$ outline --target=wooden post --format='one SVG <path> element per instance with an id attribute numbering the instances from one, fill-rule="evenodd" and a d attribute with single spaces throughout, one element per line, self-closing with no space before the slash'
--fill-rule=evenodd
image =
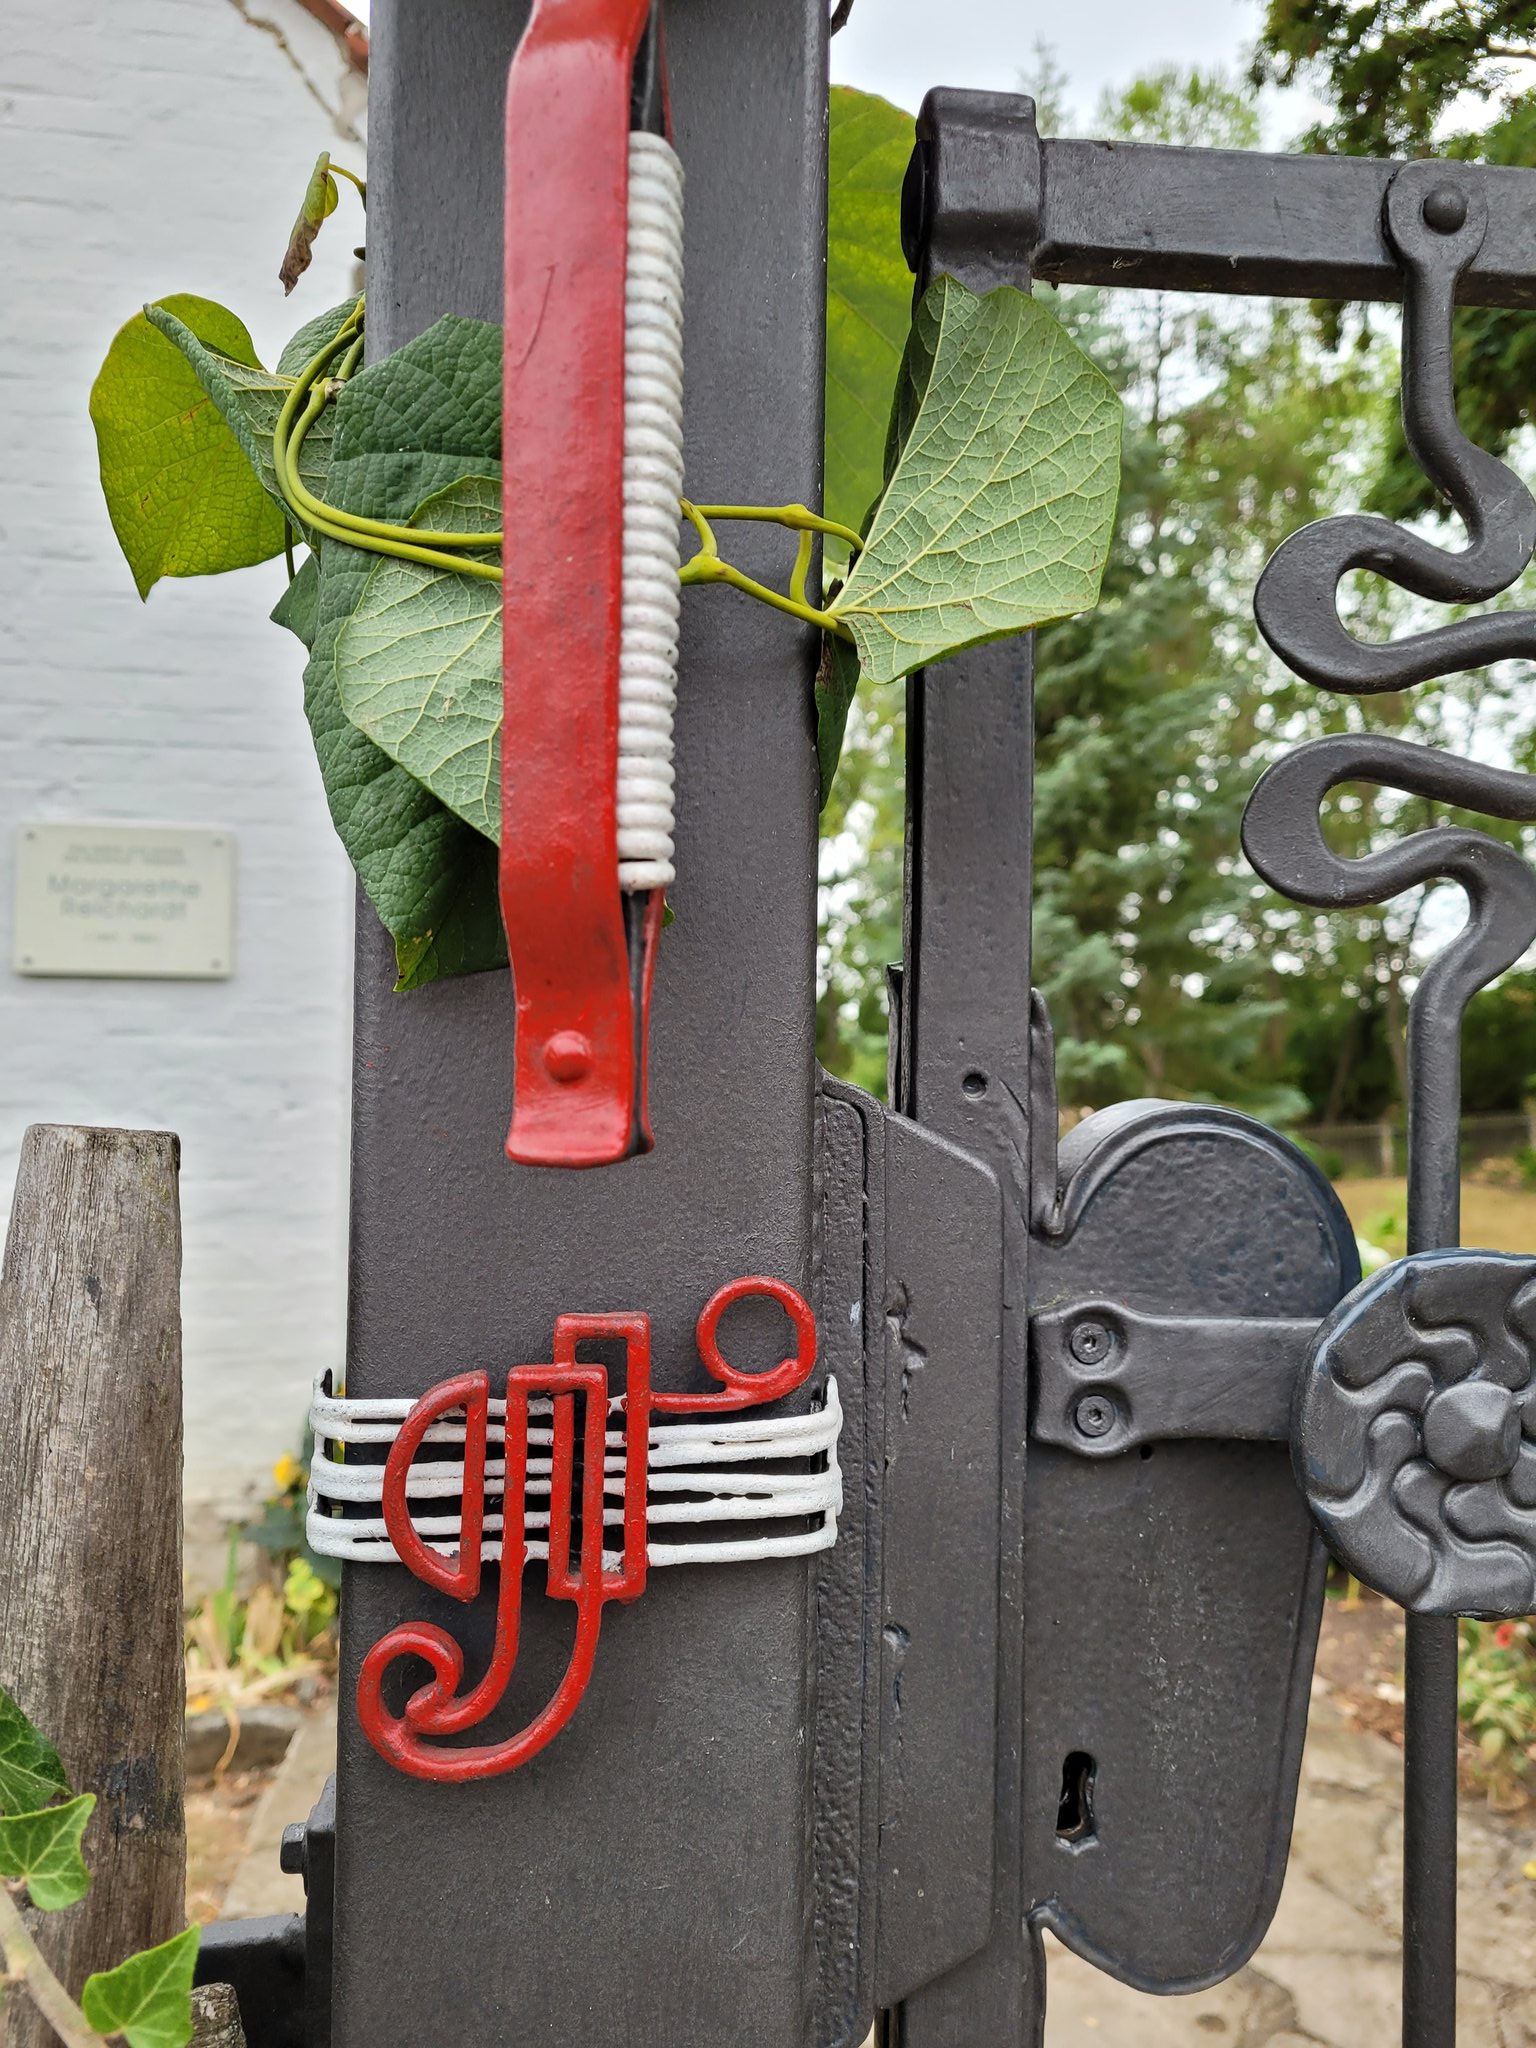
<path id="1" fill-rule="evenodd" d="M 0 1680 L 57 1748 L 72 1786 L 99 1801 L 83 1846 L 95 1882 L 86 1900 L 64 1913 L 36 1916 L 36 1935 L 53 1970 L 76 1997 L 86 1975 L 170 1937 L 185 1925 L 185 1837 L 183 1792 L 182 1505 L 179 1141 L 170 1133 L 34 1125 L 25 1135 L 0 1283 Z M 49 2048 L 54 2036 L 19 1998 L 0 2027 L 8 2048 Z"/>

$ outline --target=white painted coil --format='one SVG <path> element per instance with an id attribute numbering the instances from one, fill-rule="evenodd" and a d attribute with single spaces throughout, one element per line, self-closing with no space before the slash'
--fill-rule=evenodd
<path id="1" fill-rule="evenodd" d="M 620 887 L 628 893 L 668 887 L 675 880 L 673 730 L 676 698 L 680 592 L 679 502 L 683 488 L 682 365 L 682 167 L 663 137 L 636 131 L 630 138 L 625 328 L 624 524 L 619 699 L 617 830 Z"/>

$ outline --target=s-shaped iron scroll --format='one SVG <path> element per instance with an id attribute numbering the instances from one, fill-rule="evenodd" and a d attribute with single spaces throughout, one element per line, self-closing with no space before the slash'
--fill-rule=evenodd
<path id="1" fill-rule="evenodd" d="M 1452 370 L 1452 315 L 1457 282 L 1485 239 L 1488 206 L 1476 179 L 1455 165 L 1425 159 L 1399 168 L 1385 195 L 1384 227 L 1404 274 L 1402 419 L 1413 457 L 1464 521 L 1470 544 L 1458 553 L 1377 517 L 1349 516 L 1320 521 L 1285 540 L 1265 570 L 1255 595 L 1255 616 L 1274 651 L 1307 682 L 1356 695 L 1393 691 L 1499 659 L 1536 656 L 1536 614 L 1516 610 L 1467 618 L 1376 646 L 1354 638 L 1338 616 L 1337 586 L 1349 570 L 1370 569 L 1420 597 L 1462 603 L 1492 599 L 1524 572 L 1536 547 L 1536 502 L 1508 466 L 1466 439 L 1457 418 Z M 1536 779 L 1374 733 L 1323 738 L 1301 747 L 1264 774 L 1247 806 L 1242 843 L 1257 873 L 1295 901 L 1326 909 L 1366 906 L 1439 878 L 1458 882 L 1469 899 L 1466 926 L 1424 971 L 1409 1008 L 1409 1253 L 1422 1254 L 1459 1243 L 1460 1035 L 1467 1002 L 1536 942 L 1536 876 L 1517 850 L 1466 826 L 1437 826 L 1360 858 L 1343 858 L 1328 845 L 1318 813 L 1331 788 L 1355 779 L 1516 822 L 1536 822 Z M 1447 1484 L 1466 1480 L 1461 1451 L 1441 1470 L 1428 1412 L 1383 1411 L 1370 1446 L 1340 1451 L 1346 1410 L 1358 1410 L 1366 1385 L 1390 1378 L 1401 1346 L 1383 1342 L 1364 1360 L 1354 1296 L 1322 1329 L 1296 1409 L 1294 1443 L 1298 1478 L 1337 1555 L 1368 1582 L 1420 1613 L 1493 1612 L 1532 1576 L 1505 1556 L 1493 1578 L 1443 1519 Z M 1488 1379 L 1488 1402 L 1510 1399 L 1486 1344 L 1457 1351 L 1455 1401 L 1478 1401 L 1463 1385 Z M 1536 1516 L 1515 1500 L 1499 1530 L 1536 1565 Z M 1398 1273 L 1391 1287 L 1412 1303 L 1454 1284 L 1439 1269 Z M 1536 1402 L 1526 1410 L 1527 1435 L 1536 1443 Z M 1516 1446 L 1508 1470 L 1528 1470 Z M 1367 1327 L 1389 1329 L 1383 1307 Z M 1384 1471 L 1388 1435 L 1395 1464 Z"/>
<path id="2" fill-rule="evenodd" d="M 411 1622 L 392 1629 L 365 1656 L 357 1687 L 358 1719 L 379 1754 L 411 1776 L 448 1784 L 511 1772 L 547 1745 L 572 1717 L 591 1677 L 604 1604 L 638 1599 L 647 1584 L 650 1466 L 672 1466 L 664 1431 L 653 1440 L 652 1417 L 727 1415 L 778 1400 L 805 1383 L 816 1362 L 814 1313 L 794 1287 L 758 1275 L 729 1282 L 713 1295 L 697 1319 L 696 1340 L 702 1362 L 720 1387 L 712 1392 L 661 1392 L 651 1386 L 651 1320 L 643 1313 L 557 1316 L 551 1362 L 512 1366 L 506 1376 L 504 1404 L 492 1402 L 490 1374 L 476 1370 L 445 1380 L 414 1404 L 394 1435 L 383 1476 L 382 1510 L 394 1553 L 423 1582 L 463 1603 L 479 1594 L 488 1527 L 487 1490 L 499 1493 L 500 1574 L 493 1650 L 483 1677 L 460 1693 L 466 1662 L 459 1642 L 435 1623 Z M 450 1747 L 441 1742 L 484 1723 L 505 1695 L 518 1657 L 524 1563 L 537 1553 L 547 1555 L 546 1594 L 576 1605 L 575 1636 L 566 1669 L 546 1706 L 517 1733 L 493 1745 Z M 409 1501 L 413 1458 L 430 1438 L 463 1442 L 462 1466 L 448 1482 L 461 1501 L 457 1551 L 446 1555 L 417 1531 Z M 767 1372 L 734 1368 L 719 1350 L 719 1324 L 729 1306 L 755 1296 L 775 1300 L 790 1317 L 793 1350 Z M 422 1660 L 432 1674 L 396 1714 L 384 1701 L 389 1667 L 406 1656 Z M 582 1344 L 605 1340 L 625 1347 L 625 1391 L 610 1398 L 607 1366 L 579 1359 Z M 819 1505 L 803 1477 L 785 1501 L 772 1498 L 777 1479 L 764 1477 L 764 1516 Z M 772 1444 L 773 1430 L 750 1424 L 722 1455 L 739 1459 Z M 487 1455 L 493 1430 L 504 1437 L 504 1462 L 498 1467 Z M 604 1550 L 607 1522 L 623 1527 L 619 1552 Z M 758 1555 L 784 1554 L 768 1539 L 758 1539 Z M 830 1421 L 837 1421 L 835 1390 L 829 1389 Z M 610 1409 L 620 1418 L 619 1436 L 610 1431 Z M 746 1544 L 719 1554 L 753 1555 Z M 547 1531 L 547 1543 L 530 1540 L 529 1531 Z"/>

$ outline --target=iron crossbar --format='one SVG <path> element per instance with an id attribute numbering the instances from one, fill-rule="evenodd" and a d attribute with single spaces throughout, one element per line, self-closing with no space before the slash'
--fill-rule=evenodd
<path id="1" fill-rule="evenodd" d="M 903 233 L 910 261 L 926 248 L 940 270 L 954 248 L 996 263 L 1000 278 L 1016 276 L 1024 250 L 1039 282 L 1330 300 L 1400 301 L 1403 277 L 1383 227 L 1383 203 L 1398 164 L 1395 160 L 1170 147 L 1125 142 L 1041 137 L 1015 97 L 939 89 L 925 103 L 905 200 Z M 1536 308 L 1536 207 L 1531 206 L 1532 172 L 1524 168 L 1456 164 L 1457 182 L 1483 195 L 1489 220 L 1484 245 L 1457 282 L 1456 302 L 1471 306 Z"/>

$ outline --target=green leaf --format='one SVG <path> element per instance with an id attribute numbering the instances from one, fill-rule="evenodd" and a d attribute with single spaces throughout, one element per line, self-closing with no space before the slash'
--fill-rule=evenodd
<path id="1" fill-rule="evenodd" d="M 329 153 L 322 151 L 313 170 L 280 267 L 279 276 L 286 294 L 290 294 L 311 263 L 313 246 L 324 221 L 338 207 L 339 195 L 335 178 L 331 170 Z"/>
<path id="2" fill-rule="evenodd" d="M 820 787 L 819 807 L 824 810 L 830 797 L 841 753 L 848 716 L 861 674 L 856 648 L 836 635 L 824 633 L 822 639 L 820 660 L 815 684 L 816 736 Z"/>
<path id="3" fill-rule="evenodd" d="M 879 97 L 834 85 L 830 99 L 825 458 L 824 508 L 828 517 L 859 531 L 883 484 L 882 458 L 893 390 L 911 324 L 913 281 L 902 252 L 900 233 L 901 190 L 913 144 L 913 118 Z"/>
<path id="4" fill-rule="evenodd" d="M 493 841 L 500 834 L 500 732 L 502 716 L 501 584 L 385 556 L 369 575 L 360 603 L 343 625 L 336 644 L 336 681 L 343 706 L 352 723 L 468 824 Z M 427 500 L 410 523 L 444 531 L 496 531 L 502 518 L 500 484 L 474 475 Z"/>
<path id="5" fill-rule="evenodd" d="M 1113 529 L 1119 475 L 1120 403 L 1112 386 L 1043 305 L 1006 285 L 980 298 L 945 276 L 924 295 L 904 360 L 892 430 L 900 451 L 850 577 L 829 609 L 851 629 L 865 675 L 884 683 L 977 644 L 1090 609 L 1096 602 Z"/>
<path id="6" fill-rule="evenodd" d="M 82 1794 L 62 1805 L 0 1817 L 0 1877 L 25 1880 L 32 1903 L 41 1910 L 52 1911 L 72 1905 L 86 1894 L 92 1881 L 80 1854 L 81 1837 L 97 1802 L 92 1794 Z"/>
<path id="7" fill-rule="evenodd" d="M 318 628 L 319 582 L 319 562 L 317 554 L 311 553 L 300 566 L 270 614 L 272 622 L 284 627 L 295 634 L 307 649 L 312 649 Z"/>
<path id="8" fill-rule="evenodd" d="M 0 1685 L 0 1812 L 31 1812 L 70 1790 L 60 1759 L 52 1746 L 38 1733 L 9 1692 Z"/>
<path id="9" fill-rule="evenodd" d="M 260 372 L 249 333 L 236 316 L 211 301 L 179 294 L 134 317 L 117 333 L 91 392 L 90 414 L 97 436 L 101 481 L 112 523 L 142 598 L 161 577 L 213 574 L 267 560 L 283 547 L 283 522 L 252 474 L 249 460 L 184 353 L 158 332 L 152 316 L 167 313 L 195 343 L 243 370 Z"/>
<path id="10" fill-rule="evenodd" d="M 336 335 L 355 310 L 357 302 L 355 297 L 314 317 L 297 330 L 282 350 L 277 365 L 278 374 L 295 379 Z"/>
<path id="11" fill-rule="evenodd" d="M 507 956 L 498 903 L 496 848 L 456 816 L 351 723 L 343 707 L 336 680 L 336 645 L 379 557 L 329 541 L 322 550 L 316 636 L 305 680 L 305 702 L 333 820 L 372 903 L 395 942 L 400 989 L 419 988 L 438 978 L 504 966 Z M 449 317 L 349 382 L 337 401 L 327 498 L 346 511 L 406 522 L 424 501 L 469 476 L 499 479 L 501 334 L 495 325 Z"/>
<path id="12" fill-rule="evenodd" d="M 193 2033 L 191 1990 L 202 1930 L 194 1924 L 155 1948 L 135 1954 L 113 1970 L 91 1974 L 84 1983 L 80 2004 L 88 2024 L 101 2035 L 122 2035 L 131 2048 L 185 2048 Z"/>
<path id="13" fill-rule="evenodd" d="M 237 443 L 252 478 L 280 510 L 279 531 L 286 512 L 273 465 L 273 438 L 280 410 L 293 385 L 295 378 L 234 360 L 208 345 L 166 305 L 146 309 L 151 322 L 178 350 Z M 299 477 L 316 496 L 326 496 L 335 408 L 327 405 L 310 428 L 300 449 Z"/>

